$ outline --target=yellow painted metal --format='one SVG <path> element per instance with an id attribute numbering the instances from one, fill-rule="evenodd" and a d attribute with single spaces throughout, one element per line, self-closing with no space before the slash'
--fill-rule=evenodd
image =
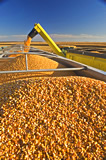
<path id="1" fill-rule="evenodd" d="M 105 71 L 106 71 L 106 59 L 102 58 L 94 57 L 86 55 L 84 55 L 73 53 L 66 53 L 66 58 L 68 58 L 72 60 L 74 60 L 81 63 L 85 64 L 89 66 L 91 66 L 98 69 Z"/>
<path id="2" fill-rule="evenodd" d="M 101 70 L 106 71 L 106 59 L 102 58 L 95 57 L 84 55 L 72 53 L 66 53 L 66 58 L 72 59 L 73 60 L 87 65 Z"/>
<path id="3" fill-rule="evenodd" d="M 51 38 L 47 33 L 42 27 L 39 23 L 34 25 L 36 26 L 34 27 L 36 30 L 41 36 L 49 45 L 57 55 L 61 56 L 65 56 L 64 55 L 61 50 Z"/>

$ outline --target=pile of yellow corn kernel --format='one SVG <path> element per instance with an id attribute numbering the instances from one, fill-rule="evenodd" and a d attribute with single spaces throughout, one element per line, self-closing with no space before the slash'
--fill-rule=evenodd
<path id="1" fill-rule="evenodd" d="M 1 120 L 1 134 L 0 155 L 2 160 L 6 159 L 7 160 L 21 159 L 30 160 L 83 160 L 97 160 L 95 159 L 101 160 L 104 158 L 105 152 L 105 145 L 104 147 L 105 139 L 105 110 L 106 90 L 106 86 L 105 82 L 100 81 L 88 78 L 81 77 L 77 77 L 59 78 L 38 78 L 34 80 L 28 80 L 18 81 L 11 83 L 4 84 L 0 86 L 0 102 L 1 110 L 0 108 Z"/>
<path id="2" fill-rule="evenodd" d="M 58 72 L 54 72 L 53 71 L 49 72 L 32 72 L 24 73 L 4 74 L 0 74 L 0 83 L 10 81 L 21 79 L 29 78 L 34 77 L 43 77 L 41 76 L 46 77 L 51 76 L 55 77 L 64 76 L 73 76 L 77 75 L 75 73 L 71 71 L 61 72 L 62 71 Z M 67 67 L 53 60 L 42 56 L 36 55 L 29 55 L 27 56 L 28 60 L 28 68 L 29 70 L 44 69 L 52 69 L 61 68 L 65 68 Z M 14 58 L 7 62 L 7 61 L 1 65 L 0 66 L 0 71 L 11 71 L 22 70 L 26 70 L 25 55 L 22 55 L 18 56 Z"/>

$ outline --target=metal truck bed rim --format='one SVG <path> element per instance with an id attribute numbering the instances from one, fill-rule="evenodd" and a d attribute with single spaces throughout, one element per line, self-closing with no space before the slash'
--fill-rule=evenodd
<path id="1" fill-rule="evenodd" d="M 19 72 L 17 73 L 26 72 L 42 72 L 59 71 L 73 71 L 71 70 L 75 71 L 75 74 L 76 72 L 78 76 L 83 76 L 93 78 L 104 81 L 106 81 L 106 72 L 103 71 L 86 65 L 72 60 L 66 58 L 55 54 L 53 53 L 47 52 L 36 48 L 32 48 L 31 47 L 30 52 L 26 53 L 24 52 L 15 52 L 11 53 L 7 52 L 8 53 L 3 53 L 3 55 L 7 56 L 13 54 L 24 54 L 26 58 L 26 70 L 18 71 L 0 71 L 0 74 L 9 73 L 14 73 Z M 46 69 L 34 70 L 28 70 L 28 64 L 27 55 L 29 54 L 38 55 L 42 56 L 47 57 L 60 63 L 64 65 L 66 65 L 67 68 L 50 69 Z M 0 58 L 0 60 L 2 60 L 6 58 L 7 57 L 4 57 Z"/>

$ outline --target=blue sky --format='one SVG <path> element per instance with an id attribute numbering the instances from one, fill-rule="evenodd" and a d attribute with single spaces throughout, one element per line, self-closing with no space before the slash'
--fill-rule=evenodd
<path id="1" fill-rule="evenodd" d="M 0 0 L 0 41 L 21 41 L 19 40 L 24 41 L 25 40 L 27 35 L 31 30 L 34 26 L 34 23 L 40 23 L 42 26 L 53 39 L 55 41 L 77 41 L 106 42 L 106 3 L 101 0 Z M 43 39 L 38 35 L 32 40 L 39 41 L 43 41 Z"/>

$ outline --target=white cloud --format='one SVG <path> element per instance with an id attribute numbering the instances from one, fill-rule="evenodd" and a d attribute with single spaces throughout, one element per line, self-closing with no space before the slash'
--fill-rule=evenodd
<path id="1" fill-rule="evenodd" d="M 26 37 L 26 35 L 0 35 L 0 41 L 16 41 L 20 40 L 20 41 L 25 39 Z"/>
<path id="2" fill-rule="evenodd" d="M 20 38 L 26 38 L 27 35 L 11 35 L 11 37 Z"/>
<path id="3" fill-rule="evenodd" d="M 102 41 L 106 41 L 106 35 L 102 36 L 96 35 L 82 34 L 78 35 L 74 35 L 68 34 L 70 35 L 66 34 L 53 34 L 49 35 L 55 40 L 57 39 L 61 41 L 61 40 L 72 41 L 83 41 L 81 40 L 86 41 L 86 40 L 93 41 L 99 41 L 97 42 Z"/>
<path id="4" fill-rule="evenodd" d="M 106 35 L 102 36 L 101 34 L 100 36 L 98 35 L 81 34 L 79 35 L 65 34 L 50 34 L 50 37 L 55 41 L 84 41 L 99 42 L 105 42 L 106 40 Z M 0 41 L 22 41 L 26 40 L 27 36 L 28 35 L 0 35 Z M 38 35 L 32 39 L 34 40 L 32 41 L 44 41 L 42 37 L 39 35 Z"/>
<path id="5" fill-rule="evenodd" d="M 0 35 L 0 41 L 23 41 L 27 39 L 27 35 Z M 39 40 L 42 41 L 42 37 L 41 39 L 40 35 L 38 35 L 32 40 L 39 41 Z"/>
<path id="6" fill-rule="evenodd" d="M 5 39 L 9 37 L 5 35 L 4 35 L 0 35 L 0 40 L 3 39 Z"/>

